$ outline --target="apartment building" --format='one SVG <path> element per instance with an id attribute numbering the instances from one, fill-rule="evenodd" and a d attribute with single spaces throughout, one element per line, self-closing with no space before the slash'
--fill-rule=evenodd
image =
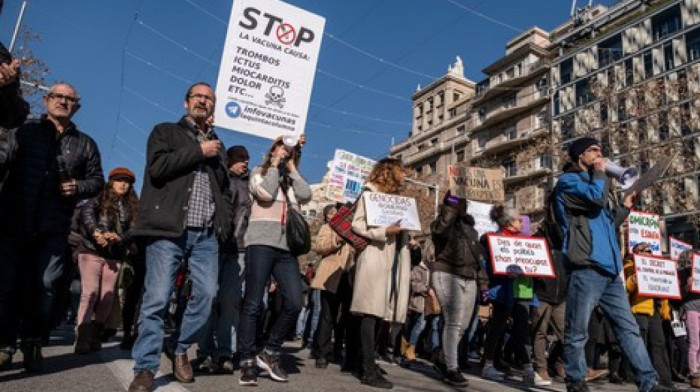
<path id="1" fill-rule="evenodd" d="M 640 209 L 660 213 L 665 220 L 668 234 L 697 244 L 698 235 L 695 229 L 698 218 L 698 177 L 700 173 L 700 123 L 698 116 L 700 99 L 700 0 L 623 0 L 608 8 L 600 6 L 587 9 L 552 33 L 552 50 L 558 54 L 551 68 L 552 102 L 552 136 L 559 148 L 555 153 L 555 164 L 558 169 L 564 160 L 561 154 L 572 140 L 585 134 L 601 138 L 608 156 L 622 164 L 634 166 L 644 171 L 665 156 L 676 156 L 666 178 L 643 194 Z"/>

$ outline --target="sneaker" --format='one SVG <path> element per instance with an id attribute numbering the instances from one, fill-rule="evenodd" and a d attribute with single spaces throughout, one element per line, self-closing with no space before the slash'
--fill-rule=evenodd
<path id="1" fill-rule="evenodd" d="M 481 377 L 483 378 L 494 381 L 503 381 L 505 377 L 505 374 L 496 369 L 494 365 L 490 364 L 492 365 L 487 365 L 483 368 Z"/>
<path id="2" fill-rule="evenodd" d="M 541 374 L 539 372 L 535 372 L 534 375 L 534 385 L 537 386 L 548 386 L 552 385 L 552 383 L 551 379 L 547 373 L 546 372 Z"/>
<path id="3" fill-rule="evenodd" d="M 463 387 L 467 387 L 469 384 L 468 380 L 464 377 L 460 371 L 456 370 L 448 370 L 445 375 L 443 381 L 449 384 L 456 386 Z"/>
<path id="4" fill-rule="evenodd" d="M 363 375 L 361 379 L 361 383 L 367 385 L 378 388 L 389 389 L 393 388 L 393 384 L 389 381 L 381 374 L 375 370 L 371 372 L 367 372 Z"/>
<path id="5" fill-rule="evenodd" d="M 217 371 L 217 367 L 211 357 L 207 356 L 206 357 L 198 359 L 197 363 L 194 368 L 197 373 L 208 374 L 213 374 Z"/>
<path id="6" fill-rule="evenodd" d="M 579 381 L 577 382 L 571 383 L 567 383 L 567 392 L 590 392 L 590 391 L 585 381 Z"/>
<path id="7" fill-rule="evenodd" d="M 433 365 L 433 369 L 441 380 L 445 380 L 445 379 L 447 375 L 447 369 L 445 364 L 440 361 L 436 361 Z"/>
<path id="8" fill-rule="evenodd" d="M 656 384 L 649 392 L 691 392 L 696 391 L 692 388 L 682 388 L 684 389 L 664 385 L 660 384 Z"/>
<path id="9" fill-rule="evenodd" d="M 257 366 L 268 373 L 271 379 L 281 382 L 288 382 L 288 376 L 285 370 L 281 367 L 279 355 L 271 355 L 263 350 L 256 358 Z"/>
<path id="10" fill-rule="evenodd" d="M 608 375 L 609 371 L 606 369 L 596 369 L 588 368 L 588 369 L 585 376 L 585 381 L 588 382 L 595 381 L 600 379 Z"/>
<path id="11" fill-rule="evenodd" d="M 244 363 L 241 368 L 241 375 L 239 381 L 239 385 L 244 386 L 258 386 L 257 378 L 258 374 L 255 364 L 251 361 L 247 361 L 247 363 Z"/>
<path id="12" fill-rule="evenodd" d="M 216 373 L 221 374 L 233 374 L 235 369 L 234 363 L 233 362 L 231 358 L 227 357 L 221 357 L 218 361 L 216 367 Z"/>

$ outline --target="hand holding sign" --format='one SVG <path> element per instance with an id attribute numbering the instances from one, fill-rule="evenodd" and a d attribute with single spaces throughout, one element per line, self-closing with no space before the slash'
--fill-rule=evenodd
<path id="1" fill-rule="evenodd" d="M 487 234 L 489 250 L 491 256 L 492 270 L 495 275 L 520 275 L 546 277 L 555 277 L 555 273 L 550 258 L 550 254 L 546 241 L 542 238 L 508 236 L 504 236 L 495 234 Z"/>

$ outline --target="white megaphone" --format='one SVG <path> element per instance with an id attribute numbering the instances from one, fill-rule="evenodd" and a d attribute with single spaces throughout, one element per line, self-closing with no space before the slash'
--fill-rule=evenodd
<path id="1" fill-rule="evenodd" d="M 295 134 L 291 134 L 289 135 L 285 135 L 282 140 L 284 145 L 288 147 L 294 147 L 298 144 L 299 138 L 299 136 Z"/>
<path id="2" fill-rule="evenodd" d="M 622 190 L 626 190 L 632 186 L 639 178 L 639 171 L 634 167 L 623 167 L 612 161 L 607 161 L 605 168 L 605 173 L 609 176 L 617 179 L 619 183 Z"/>

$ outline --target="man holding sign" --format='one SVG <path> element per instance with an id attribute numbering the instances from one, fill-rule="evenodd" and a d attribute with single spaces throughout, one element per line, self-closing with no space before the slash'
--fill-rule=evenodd
<path id="1" fill-rule="evenodd" d="M 583 137 L 573 142 L 569 148 L 570 161 L 566 165 L 555 189 L 555 204 L 557 221 L 564 228 L 564 240 L 562 252 L 571 271 L 567 295 L 565 335 L 565 360 L 567 392 L 587 392 L 588 388 L 584 379 L 587 369 L 584 352 L 590 316 L 595 304 L 599 304 L 610 320 L 624 353 L 635 371 L 637 387 L 643 392 L 670 390 L 658 383 L 658 378 L 640 335 L 638 326 L 630 311 L 627 295 L 620 273 L 622 268 L 619 245 L 617 239 L 617 229 L 624 221 L 634 203 L 635 192 L 626 195 L 622 205 L 612 210 L 608 199 L 610 180 L 604 172 L 607 159 L 603 157 L 600 141 L 589 137 Z"/>

